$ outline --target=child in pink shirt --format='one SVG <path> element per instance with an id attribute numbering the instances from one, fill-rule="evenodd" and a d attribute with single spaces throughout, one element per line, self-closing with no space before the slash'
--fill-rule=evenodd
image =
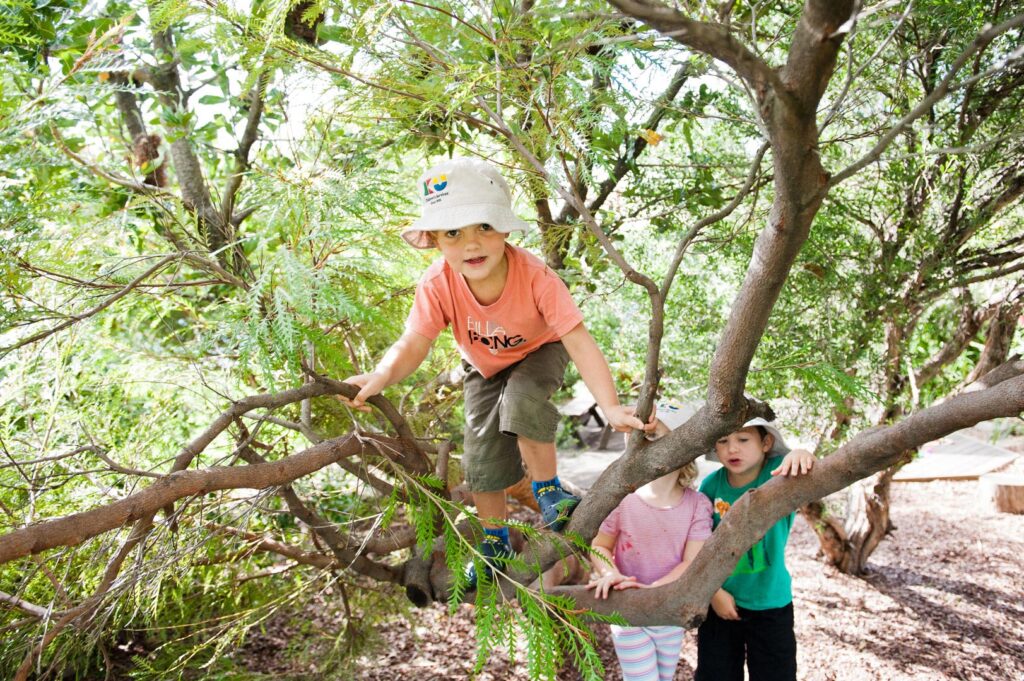
<path id="1" fill-rule="evenodd" d="M 464 387 L 466 421 L 463 466 L 486 535 L 479 548 L 486 577 L 512 554 L 508 541 L 505 489 L 523 479 L 523 460 L 533 480 L 533 490 L 548 528 L 561 532 L 580 499 L 564 491 L 558 481 L 554 440 L 559 415 L 549 399 L 561 384 L 569 357 L 615 430 L 651 429 L 634 416 L 632 407 L 620 405 L 606 360 L 584 325 L 580 313 L 563 282 L 534 255 L 505 241 L 510 231 L 528 231 L 528 225 L 512 213 L 510 188 L 495 167 L 478 159 L 452 158 L 428 170 L 418 186 L 423 205 L 423 216 L 402 233 L 408 243 L 417 248 L 438 248 L 442 257 L 429 267 L 420 281 L 404 333 L 385 354 L 373 371 L 345 379 L 362 390 L 349 403 L 358 408 L 371 396 L 409 376 L 427 356 L 435 338 L 450 325 L 467 371 Z M 477 581 L 476 568 L 472 562 L 465 573 L 472 589 Z"/>
<path id="2" fill-rule="evenodd" d="M 595 598 L 606 598 L 611 589 L 652 588 L 673 582 L 682 575 L 712 533 L 712 508 L 709 499 L 691 487 L 697 473 L 696 464 L 692 462 L 679 470 L 673 471 L 643 486 L 625 497 L 605 520 L 592 542 L 592 576 L 587 588 L 595 589 Z M 625 681 L 672 681 L 677 667 L 684 631 L 681 627 L 665 626 L 636 627 L 611 625 L 612 638 Z M 656 435 L 663 435 L 685 422 L 694 410 L 662 407 L 657 410 Z"/>

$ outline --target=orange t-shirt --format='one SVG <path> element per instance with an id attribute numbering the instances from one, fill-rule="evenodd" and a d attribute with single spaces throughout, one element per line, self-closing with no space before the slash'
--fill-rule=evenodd
<path id="1" fill-rule="evenodd" d="M 508 265 L 506 284 L 499 299 L 491 305 L 481 305 L 470 290 L 464 278 L 450 268 L 442 258 L 434 262 L 426 271 L 418 284 L 413 305 L 405 327 L 433 341 L 449 324 L 463 357 L 486 378 L 519 361 L 542 345 L 558 340 L 584 320 L 582 315 L 561 279 L 538 258 L 522 248 L 507 244 L 505 249 Z"/>

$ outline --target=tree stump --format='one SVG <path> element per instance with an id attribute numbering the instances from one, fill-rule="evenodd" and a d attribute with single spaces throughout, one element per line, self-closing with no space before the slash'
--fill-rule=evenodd
<path id="1" fill-rule="evenodd" d="M 979 494 L 982 501 L 990 503 L 996 512 L 1020 514 L 1024 513 L 1024 475 L 1003 473 L 999 474 L 987 474 L 979 477 Z"/>

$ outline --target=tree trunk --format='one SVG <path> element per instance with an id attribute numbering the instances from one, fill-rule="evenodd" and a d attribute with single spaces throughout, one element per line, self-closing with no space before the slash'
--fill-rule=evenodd
<path id="1" fill-rule="evenodd" d="M 979 479 L 979 497 L 982 503 L 1001 513 L 1007 513 L 1024 514 L 1024 476 L 1003 473 L 983 475 Z"/>
<path id="2" fill-rule="evenodd" d="M 975 367 L 964 383 L 969 384 L 973 382 L 1007 360 L 1017 326 L 1022 307 L 1021 301 L 1000 305 L 994 317 L 990 323 L 983 350 Z"/>
<path id="3" fill-rule="evenodd" d="M 906 461 L 906 456 L 901 462 L 878 473 L 870 479 L 856 483 L 846 490 L 847 501 L 845 519 L 830 516 L 824 504 L 818 501 L 806 505 L 800 509 L 800 513 L 814 529 L 826 561 L 842 573 L 857 576 L 865 573 L 868 560 L 883 539 L 894 529 L 890 517 L 890 495 L 892 478 Z"/>

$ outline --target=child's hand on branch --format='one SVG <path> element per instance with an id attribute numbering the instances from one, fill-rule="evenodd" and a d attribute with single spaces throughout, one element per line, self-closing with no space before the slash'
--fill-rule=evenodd
<path id="1" fill-rule="evenodd" d="M 721 619 L 728 620 L 739 620 L 740 618 L 735 602 L 734 597 L 728 592 L 720 588 L 713 596 L 710 603 L 715 612 Z"/>
<path id="2" fill-rule="evenodd" d="M 635 429 L 650 432 L 654 430 L 656 425 L 655 420 L 645 424 L 635 416 L 635 407 L 626 405 L 616 405 L 606 409 L 602 408 L 609 424 L 615 431 L 622 432 L 630 432 Z"/>
<path id="3" fill-rule="evenodd" d="M 643 586 L 637 582 L 635 577 L 622 575 L 616 571 L 598 577 L 592 576 L 585 589 L 595 589 L 594 597 L 598 599 L 606 599 L 611 589 L 620 590 L 631 588 L 637 588 Z"/>
<path id="4" fill-rule="evenodd" d="M 347 378 L 343 382 L 362 388 L 355 397 L 350 399 L 342 395 L 336 396 L 341 402 L 360 411 L 369 412 L 371 408 L 365 404 L 366 400 L 382 391 L 388 384 L 388 376 L 378 371 L 358 375 Z"/>
<path id="5" fill-rule="evenodd" d="M 772 476 L 780 475 L 783 476 L 806 474 L 812 469 L 815 461 L 814 455 L 809 451 L 802 449 L 795 449 L 788 453 L 778 467 L 771 472 Z"/>

